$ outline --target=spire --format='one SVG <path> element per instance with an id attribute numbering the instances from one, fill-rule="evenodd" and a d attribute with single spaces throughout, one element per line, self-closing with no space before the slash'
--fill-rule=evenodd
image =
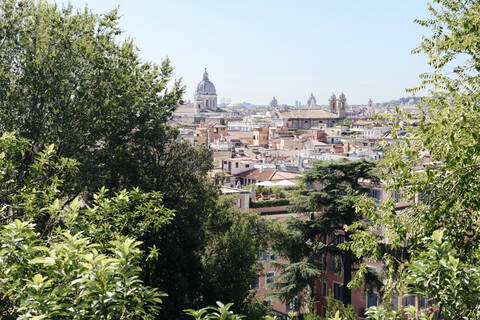
<path id="1" fill-rule="evenodd" d="M 203 78 L 204 80 L 208 80 L 208 76 L 207 69 L 205 66 L 205 72 L 204 70 Z"/>

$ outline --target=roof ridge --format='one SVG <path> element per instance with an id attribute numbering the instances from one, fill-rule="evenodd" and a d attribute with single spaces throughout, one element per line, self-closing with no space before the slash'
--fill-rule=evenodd
<path id="1" fill-rule="evenodd" d="M 276 173 L 277 171 L 277 169 L 274 169 L 273 173 L 271 175 L 268 180 L 270 181 Z"/>

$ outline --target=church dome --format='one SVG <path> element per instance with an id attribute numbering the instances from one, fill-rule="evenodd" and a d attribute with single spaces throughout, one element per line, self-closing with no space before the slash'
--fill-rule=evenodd
<path id="1" fill-rule="evenodd" d="M 209 80 L 207 70 L 206 72 L 206 68 L 204 73 L 202 81 L 197 85 L 196 94 L 197 95 L 216 95 L 216 90 L 214 84 Z"/>
<path id="2" fill-rule="evenodd" d="M 270 103 L 270 107 L 277 108 L 278 106 L 278 102 L 276 98 L 274 97 L 276 96 L 274 96 Z"/>

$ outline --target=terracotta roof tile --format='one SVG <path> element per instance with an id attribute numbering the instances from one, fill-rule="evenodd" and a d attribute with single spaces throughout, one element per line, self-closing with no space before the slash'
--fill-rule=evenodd
<path id="1" fill-rule="evenodd" d="M 274 175 L 277 170 L 275 169 L 262 169 L 264 170 L 258 169 L 254 169 L 249 171 L 236 175 L 236 176 L 241 177 L 246 179 L 250 179 L 258 181 L 270 181 L 271 179 Z"/>

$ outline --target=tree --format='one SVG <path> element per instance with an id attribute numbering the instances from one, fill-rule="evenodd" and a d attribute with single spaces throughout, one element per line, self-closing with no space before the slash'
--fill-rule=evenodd
<path id="1" fill-rule="evenodd" d="M 312 295 L 315 281 L 321 277 L 325 267 L 322 257 L 328 253 L 334 257 L 339 257 L 343 268 L 344 285 L 343 290 L 343 301 L 345 305 L 351 304 L 351 293 L 347 286 L 351 280 L 353 264 L 357 263 L 351 250 L 343 250 L 341 245 L 344 241 L 339 240 L 344 236 L 337 236 L 338 231 L 345 230 L 344 235 L 346 242 L 350 241 L 350 232 L 345 227 L 365 218 L 355 210 L 355 198 L 351 193 L 362 194 L 368 194 L 369 186 L 378 183 L 378 179 L 374 173 L 375 164 L 363 160 L 357 161 L 341 160 L 316 162 L 311 170 L 306 172 L 303 179 L 306 184 L 320 184 L 320 191 L 314 189 L 308 190 L 301 195 L 295 196 L 294 211 L 310 213 L 310 219 L 296 219 L 288 221 L 285 235 L 280 235 L 280 241 L 277 247 L 289 260 L 290 264 L 283 266 L 281 281 L 276 285 L 284 299 L 290 299 L 308 287 Z"/>
<path id="2" fill-rule="evenodd" d="M 135 187 L 141 192 L 162 194 L 162 205 L 177 212 L 171 224 L 142 233 L 142 252 L 156 247 L 157 258 L 145 262 L 141 277 L 147 284 L 169 292 L 170 296 L 161 310 L 165 317 L 176 317 L 184 307 L 191 307 L 202 295 L 202 271 L 201 256 L 205 243 L 204 225 L 217 199 L 216 190 L 206 175 L 211 166 L 209 150 L 199 147 L 193 147 L 179 136 L 178 131 L 167 124 L 185 91 L 179 80 L 173 80 L 173 69 L 167 57 L 159 66 L 142 60 L 136 47 L 131 39 L 120 39 L 117 10 L 102 14 L 93 14 L 88 9 L 76 10 L 71 6 L 60 8 L 45 1 L 15 0 L 0 0 L 0 131 L 16 131 L 19 136 L 31 140 L 34 151 L 43 150 L 45 146 L 53 145 L 57 158 L 76 159 L 78 170 L 63 182 L 62 197 L 68 203 L 80 195 L 83 201 L 92 206 L 97 205 L 93 195 L 104 186 L 107 199 Z M 26 169 L 35 161 L 29 152 L 19 158 Z M 135 230 L 121 229 L 126 234 L 130 232 L 136 238 Z M 39 231 L 46 226 L 42 222 L 36 226 Z"/>
<path id="3" fill-rule="evenodd" d="M 413 203 L 399 214 L 395 209 L 393 199 L 389 199 L 376 208 L 365 200 L 361 208 L 371 221 L 370 230 L 359 231 L 353 238 L 352 248 L 359 254 L 370 253 L 372 260 L 383 258 L 386 262 L 387 276 L 384 287 L 387 293 L 406 293 L 425 296 L 434 307 L 425 311 L 425 316 L 442 316 L 449 319 L 479 319 L 480 315 L 477 307 L 480 296 L 479 292 L 471 288 L 478 288 L 477 267 L 479 263 L 480 241 L 476 234 L 479 220 L 480 198 L 479 188 L 480 174 L 479 156 L 480 152 L 479 113 L 480 99 L 479 89 L 480 81 L 480 39 L 478 35 L 480 11 L 480 2 L 468 0 L 435 0 L 429 7 L 431 18 L 424 20 L 416 20 L 419 24 L 430 29 L 429 36 L 424 37 L 422 43 L 414 52 L 428 55 L 431 71 L 421 75 L 422 85 L 410 91 L 428 90 L 428 96 L 422 100 L 416 122 L 412 124 L 412 115 L 399 113 L 391 119 L 397 132 L 403 128 L 407 135 L 398 137 L 398 143 L 388 148 L 380 167 L 388 191 L 401 190 L 404 199 Z M 407 259 L 397 260 L 389 254 L 383 254 L 379 248 L 383 245 L 408 251 Z M 385 237 L 377 238 L 372 232 L 381 228 Z"/>
<path id="4" fill-rule="evenodd" d="M 65 204 L 61 190 L 65 180 L 75 171 L 76 161 L 56 157 L 52 145 L 39 152 L 33 152 L 31 143 L 10 133 L 4 133 L 0 139 L 0 188 L 1 202 L 0 241 L 2 245 L 0 252 L 0 274 L 1 284 L 0 315 L 2 319 L 87 319 L 91 318 L 110 319 L 152 319 L 158 314 L 162 293 L 146 286 L 139 278 L 140 274 L 139 261 L 142 256 L 139 249 L 140 243 L 113 230 L 104 229 L 105 233 L 100 242 L 93 241 L 91 234 L 95 227 L 82 224 L 83 218 L 97 215 L 100 207 L 86 207 L 77 199 Z M 100 194 L 96 197 L 109 205 L 109 213 L 118 212 L 119 216 L 140 216 L 151 210 L 155 213 L 154 223 L 158 228 L 171 220 L 172 212 L 160 206 L 161 200 L 156 193 L 141 194 L 138 190 L 133 192 L 124 191 L 115 199 L 107 199 Z M 33 163 L 24 167 L 23 157 L 30 157 Z M 131 206 L 124 205 L 130 200 L 136 204 Z M 151 226 L 145 224 L 137 227 L 147 228 Z"/>
<path id="5" fill-rule="evenodd" d="M 155 161 L 170 147 L 167 143 L 175 140 L 176 132 L 165 125 L 180 100 L 184 90 L 178 81 L 173 82 L 169 90 L 168 85 L 172 77 L 173 70 L 167 58 L 160 67 L 150 63 L 142 62 L 132 40 L 128 39 L 118 42 L 119 31 L 117 10 L 98 16 L 87 11 L 75 11 L 71 6 L 60 9 L 43 1 L 1 0 L 0 5 L 0 29 L 2 34 L 0 56 L 3 67 L 0 73 L 0 120 L 2 131 L 16 131 L 20 136 L 30 139 L 36 148 L 52 144 L 56 146 L 58 156 L 76 159 L 82 164 L 75 186 L 80 192 L 85 188 L 95 191 L 104 186 L 115 191 L 124 187 L 144 185 L 145 176 L 153 170 L 161 170 L 161 163 Z"/>
<path id="6" fill-rule="evenodd" d="M 4 300 L 0 308 L 1 319 L 53 319 L 57 318 L 68 319 L 153 319 L 158 312 L 163 294 L 144 286 L 138 277 L 140 269 L 137 264 L 139 254 L 138 243 L 130 239 L 123 241 L 114 241 L 109 245 L 110 253 L 102 254 L 95 249 L 96 244 L 80 234 L 72 234 L 67 231 L 54 235 L 49 241 L 41 239 L 39 234 L 35 232 L 32 224 L 17 220 L 0 228 L 0 240 L 2 244 L 0 272 L 2 283 L 0 291 Z"/>
<path id="7" fill-rule="evenodd" d="M 261 318 L 266 312 L 266 307 L 261 308 L 254 302 L 250 287 L 262 270 L 261 264 L 258 260 L 258 252 L 268 249 L 269 239 L 270 223 L 256 214 L 238 211 L 233 208 L 233 198 L 221 198 L 217 205 L 217 208 L 209 219 L 206 226 L 207 234 L 207 244 L 203 258 L 203 264 L 205 271 L 204 305 L 213 305 L 217 300 L 233 302 L 233 310 L 238 313 L 246 315 L 250 319 Z M 252 313 L 261 313 L 255 315 Z"/>

